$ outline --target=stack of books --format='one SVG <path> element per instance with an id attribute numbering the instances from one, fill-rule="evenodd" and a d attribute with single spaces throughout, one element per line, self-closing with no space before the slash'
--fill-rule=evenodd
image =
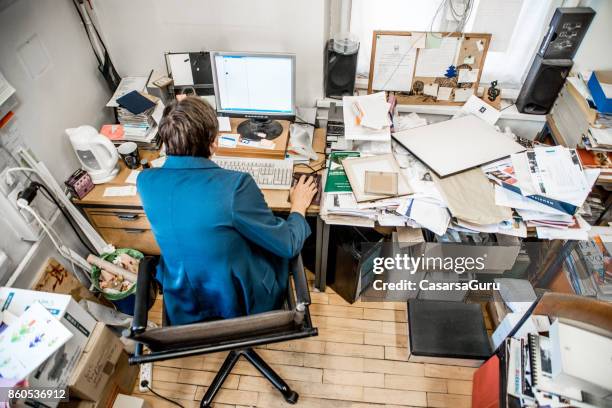
<path id="1" fill-rule="evenodd" d="M 113 143 L 118 144 L 129 141 L 137 143 L 140 148 L 150 150 L 156 150 L 160 148 L 161 142 L 157 132 L 157 128 L 163 112 L 164 106 L 159 98 L 136 91 L 132 91 L 118 98 L 117 116 L 118 120 L 122 127 L 123 134 L 120 139 L 114 138 Z"/>

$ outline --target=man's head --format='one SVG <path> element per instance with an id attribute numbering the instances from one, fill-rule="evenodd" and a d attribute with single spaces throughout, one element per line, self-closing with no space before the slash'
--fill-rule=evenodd
<path id="1" fill-rule="evenodd" d="M 213 154 L 217 147 L 218 123 L 215 110 L 206 102 L 198 97 L 187 97 L 179 101 L 172 102 L 164 110 L 163 117 L 159 126 L 159 134 L 166 147 L 166 153 L 169 155 L 184 156 L 209 157 Z"/>

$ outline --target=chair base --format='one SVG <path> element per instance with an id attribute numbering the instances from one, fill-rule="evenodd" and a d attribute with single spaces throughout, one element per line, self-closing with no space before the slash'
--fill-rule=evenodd
<path id="1" fill-rule="evenodd" d="M 242 350 L 231 350 L 206 392 L 201 402 L 200 407 L 205 408 L 211 407 L 212 402 L 217 393 L 220 389 L 223 383 L 241 356 L 243 356 L 267 379 L 271 382 L 273 386 L 281 392 L 286 402 L 292 404 L 296 404 L 299 398 L 298 393 L 290 389 L 289 385 L 251 348 L 242 349 Z"/>

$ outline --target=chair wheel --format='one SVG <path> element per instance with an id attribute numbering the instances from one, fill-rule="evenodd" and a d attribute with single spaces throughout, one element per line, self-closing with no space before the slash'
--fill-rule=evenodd
<path id="1" fill-rule="evenodd" d="M 295 404 L 297 403 L 299 398 L 299 394 L 298 393 L 294 391 L 289 391 L 291 392 L 287 395 L 284 395 L 284 399 L 290 404 Z"/>

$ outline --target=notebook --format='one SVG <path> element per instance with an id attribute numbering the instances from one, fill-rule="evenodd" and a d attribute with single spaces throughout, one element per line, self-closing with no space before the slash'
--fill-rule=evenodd
<path id="1" fill-rule="evenodd" d="M 128 110 L 133 114 L 137 115 L 150 109 L 154 107 L 157 104 L 137 91 L 132 91 L 128 93 L 117 99 L 117 103 L 122 107 Z"/>

